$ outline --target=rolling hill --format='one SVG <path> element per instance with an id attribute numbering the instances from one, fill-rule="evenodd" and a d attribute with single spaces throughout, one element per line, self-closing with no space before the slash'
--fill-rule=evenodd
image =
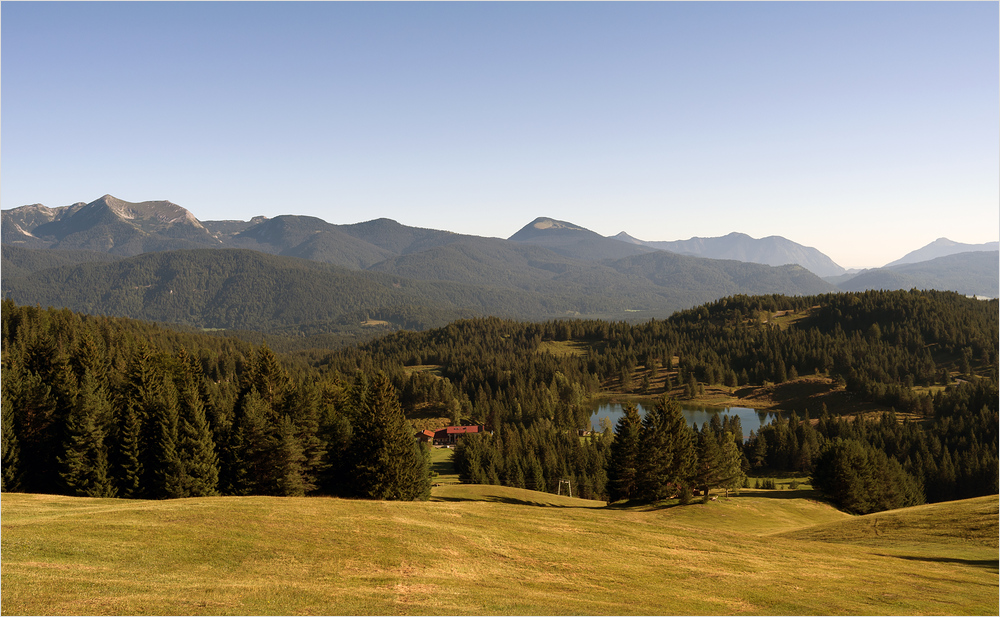
<path id="1" fill-rule="evenodd" d="M 497 486 L 447 485 L 435 488 L 428 502 L 387 502 L 307 497 L 212 497 L 155 501 L 78 498 L 46 495 L 4 494 L 3 502 L 4 614 L 582 614 L 771 614 L 997 614 L 997 496 L 852 517 L 793 491 L 746 491 L 741 496 L 682 507 L 605 507 L 603 503 Z M 926 535 L 923 530 L 946 528 L 951 533 Z"/>

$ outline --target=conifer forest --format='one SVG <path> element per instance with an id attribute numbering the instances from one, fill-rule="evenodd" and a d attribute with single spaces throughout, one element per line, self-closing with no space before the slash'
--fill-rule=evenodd
<path id="1" fill-rule="evenodd" d="M 215 495 L 331 495 L 361 499 L 427 499 L 433 482 L 428 447 L 417 442 L 411 417 L 429 408 L 456 424 L 477 424 L 486 430 L 460 439 L 453 457 L 461 481 L 559 492 L 568 480 L 576 496 L 609 501 L 707 498 L 710 489 L 740 489 L 749 474 L 786 471 L 810 475 L 814 486 L 845 511 L 861 513 L 998 492 L 998 303 L 945 292 L 911 290 L 842 293 L 808 296 L 733 296 L 645 323 L 574 320 L 519 322 L 490 317 L 461 320 L 433 330 L 395 332 L 369 342 L 330 350 L 269 347 L 223 332 L 205 332 L 2 301 L 2 478 L 4 491 L 151 499 Z M 715 385 L 737 388 L 783 383 L 808 376 L 825 377 L 856 401 L 878 405 L 885 413 L 871 415 L 832 413 L 824 407 L 793 409 L 746 436 L 737 418 L 726 417 L 691 428 L 682 417 L 678 400 Z M 590 433 L 591 400 L 607 391 L 647 394 L 654 403 L 643 418 L 630 402 L 618 424 Z"/>

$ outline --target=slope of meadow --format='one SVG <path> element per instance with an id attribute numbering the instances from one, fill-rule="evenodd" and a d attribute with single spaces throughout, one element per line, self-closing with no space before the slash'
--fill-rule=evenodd
<path id="1" fill-rule="evenodd" d="M 2 614 L 893 614 L 998 614 L 997 496 L 855 517 L 789 491 L 745 492 L 743 496 L 680 507 L 607 508 L 602 503 L 502 487 L 449 485 L 437 487 L 431 502 L 372 502 L 322 498 L 228 497 L 141 501 L 5 493 L 2 499 Z M 895 543 L 873 542 L 869 530 L 877 519 L 880 533 L 892 530 Z"/>

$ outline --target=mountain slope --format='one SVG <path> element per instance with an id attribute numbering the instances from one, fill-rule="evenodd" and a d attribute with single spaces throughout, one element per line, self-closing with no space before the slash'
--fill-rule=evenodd
<path id="1" fill-rule="evenodd" d="M 38 266 L 23 267 L 23 276 L 4 277 L 3 295 L 21 304 L 67 307 L 77 311 L 191 325 L 197 327 L 272 331 L 307 327 L 312 331 L 326 331 L 322 323 L 355 324 L 371 314 L 410 328 L 441 324 L 460 316 L 491 315 L 531 320 L 570 316 L 599 317 L 630 320 L 663 317 L 696 304 L 735 293 L 812 293 L 830 288 L 812 274 L 798 267 L 773 268 L 754 264 L 680 256 L 662 252 L 603 264 L 575 261 L 535 246 L 524 246 L 497 239 L 454 243 L 377 264 L 387 272 L 347 270 L 341 267 L 243 249 L 207 249 L 149 253 L 109 263 L 87 263 L 26 272 Z M 53 252 L 20 249 L 22 263 L 28 263 L 28 255 Z"/>
<path id="2" fill-rule="evenodd" d="M 464 239 L 479 238 L 475 236 L 468 236 L 447 231 L 429 229 L 406 226 L 390 219 L 381 218 L 373 220 L 349 225 L 338 226 L 340 230 L 347 234 L 387 251 L 394 255 L 404 255 L 417 252 L 439 246 L 443 246 Z"/>
<path id="3" fill-rule="evenodd" d="M 980 251 L 953 254 L 922 262 L 863 271 L 849 280 L 838 285 L 839 289 L 845 291 L 863 291 L 869 289 L 897 290 L 914 288 L 953 291 L 964 294 L 991 297 L 1000 297 L 1000 251 Z"/>
<path id="4" fill-rule="evenodd" d="M 109 262 L 121 259 L 121 257 L 106 253 L 89 251 L 55 250 L 45 250 L 25 248 L 20 246 L 4 244 L 0 249 L 2 253 L 2 267 L 0 273 L 5 284 L 7 280 L 27 275 L 34 272 L 51 268 L 75 265 L 88 262 Z"/>
<path id="5" fill-rule="evenodd" d="M 64 307 L 83 312 L 191 325 L 199 327 L 270 331 L 297 325 L 364 319 L 364 313 L 403 309 L 413 313 L 441 314 L 432 323 L 445 323 L 460 316 L 479 314 L 477 302 L 496 300 L 479 291 L 446 284 L 418 286 L 399 278 L 375 273 L 356 272 L 330 265 L 239 249 L 203 249 L 199 250 L 149 253 L 108 264 L 91 263 L 45 270 L 4 282 L 4 296 L 23 304 Z"/>
<path id="6" fill-rule="evenodd" d="M 511 288 L 542 290 L 560 272 L 575 268 L 584 268 L 589 266 L 538 246 L 520 244 L 498 239 L 479 238 L 460 240 L 449 244 L 387 259 L 372 266 L 369 270 L 388 273 L 418 280 L 432 280 L 451 281 Z"/>
<path id="7" fill-rule="evenodd" d="M 0 212 L 1 227 L 0 238 L 3 244 L 19 246 L 30 248 L 46 248 L 53 243 L 31 233 L 39 226 L 59 220 L 64 217 L 70 216 L 86 204 L 81 202 L 73 205 L 59 208 L 49 208 L 41 204 L 34 204 Z"/>
<path id="8" fill-rule="evenodd" d="M 315 217 L 291 215 L 284 215 L 265 220 L 229 238 L 226 245 L 235 248 L 245 248 L 278 255 L 290 256 L 357 269 L 362 269 L 392 256 L 391 252 L 380 248 L 344 232 L 342 226 L 333 225 Z"/>
<path id="9" fill-rule="evenodd" d="M 355 324 L 372 315 L 412 329 L 444 324 L 457 318 L 488 314 L 526 319 L 536 319 L 577 314 L 624 313 L 626 299 L 577 293 L 554 294 L 436 281 L 417 281 L 375 272 L 358 272 L 326 264 L 241 249 L 202 249 L 144 254 L 108 264 L 92 263 L 46 269 L 4 281 L 3 296 L 22 304 L 65 307 L 82 312 L 192 325 L 197 327 L 273 331 L 301 328 L 324 332 L 325 324 Z"/>
<path id="10" fill-rule="evenodd" d="M 885 265 L 884 268 L 891 268 L 902 265 L 928 261 L 940 257 L 967 252 L 992 251 L 1000 250 L 1000 242 L 991 242 L 980 244 L 968 244 L 955 242 L 945 238 L 940 238 L 919 249 L 912 251 L 901 258 Z"/>
<path id="11" fill-rule="evenodd" d="M 622 258 L 651 252 L 655 249 L 604 237 L 597 233 L 574 224 L 545 217 L 539 217 L 511 236 L 509 241 L 541 246 L 559 254 L 576 259 L 591 261 Z"/>
<path id="12" fill-rule="evenodd" d="M 760 239 L 755 239 L 748 235 L 736 232 L 720 237 L 702 238 L 698 237 L 677 241 L 660 241 L 650 242 L 639 240 L 621 231 L 615 238 L 640 245 L 681 254 L 716 259 L 728 259 L 775 266 L 798 264 L 821 277 L 841 275 L 846 271 L 826 255 L 814 248 L 801 245 L 779 236 L 771 236 Z"/>
<path id="13" fill-rule="evenodd" d="M 691 299 L 692 305 L 709 301 L 708 296 L 712 294 L 716 298 L 736 294 L 747 294 L 752 295 L 774 293 L 790 295 L 808 295 L 834 291 L 833 287 L 808 270 L 796 265 L 788 265 L 777 267 L 731 260 L 719 260 L 680 255 L 665 251 L 659 251 L 653 254 L 632 257 L 616 261 L 609 264 L 614 270 L 632 278 L 640 278 L 671 292 L 684 293 Z"/>
<path id="14" fill-rule="evenodd" d="M 19 244 L 31 248 L 50 248 L 68 250 L 89 250 L 129 256 L 147 252 L 202 247 L 222 246 L 189 211 L 168 201 L 126 202 L 106 194 L 99 199 L 84 205 L 78 204 L 61 208 L 49 209 L 42 206 L 27 206 L 5 212 L 3 237 L 5 243 Z"/>

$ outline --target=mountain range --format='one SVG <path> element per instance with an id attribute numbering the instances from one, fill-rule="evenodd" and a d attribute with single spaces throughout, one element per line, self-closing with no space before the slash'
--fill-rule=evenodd
<path id="1" fill-rule="evenodd" d="M 847 271 L 815 248 L 803 246 L 779 236 L 771 236 L 760 239 L 755 239 L 746 234 L 734 232 L 725 236 L 705 238 L 696 237 L 686 240 L 649 242 L 636 239 L 623 231 L 614 238 L 642 246 L 688 255 L 718 259 L 727 259 L 778 266 L 790 263 L 794 263 L 802 266 L 821 277 L 843 275 Z"/>
<path id="2" fill-rule="evenodd" d="M 576 316 L 635 320 L 666 316 L 675 311 L 732 294 L 812 294 L 860 288 L 935 287 L 975 295 L 997 296 L 997 251 L 981 251 L 979 245 L 936 246 L 933 250 L 973 248 L 950 260 L 923 262 L 851 275 L 818 250 L 775 236 L 758 240 L 744 234 L 670 242 L 645 242 L 623 233 L 608 238 L 572 223 L 540 217 L 505 240 L 406 226 L 385 218 L 341 226 L 308 216 L 255 217 L 248 221 L 200 221 L 186 209 L 168 201 L 126 202 L 107 195 L 92 202 L 51 209 L 39 204 L 2 211 L 3 296 L 24 303 L 64 306 L 77 310 L 191 324 L 195 327 L 325 331 L 379 315 L 402 328 L 435 325 L 463 315 L 492 314 L 527 320 Z"/>
<path id="3" fill-rule="evenodd" d="M 938 258 L 956 254 L 972 252 L 995 251 L 1000 250 L 1000 242 L 992 242 L 980 244 L 970 244 L 954 242 L 946 238 L 940 238 L 919 249 L 912 251 L 899 259 L 882 267 L 887 268 L 928 261 Z"/>

